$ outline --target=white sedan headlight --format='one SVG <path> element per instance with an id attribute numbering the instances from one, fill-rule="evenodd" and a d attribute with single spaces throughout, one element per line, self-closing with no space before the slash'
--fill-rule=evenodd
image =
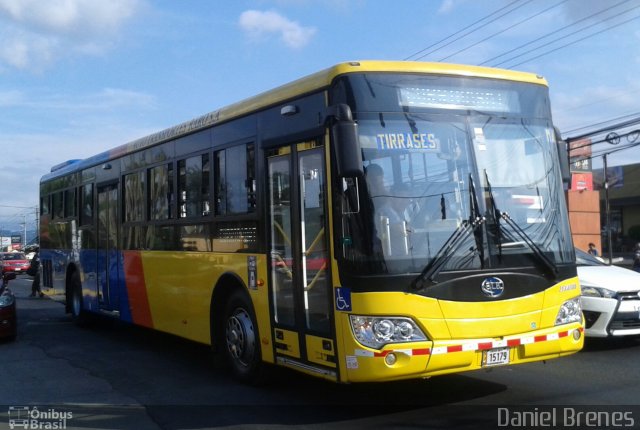
<path id="1" fill-rule="evenodd" d="M 582 319 L 582 311 L 580 299 L 579 297 L 567 301 L 562 304 L 556 318 L 555 325 L 559 325 L 566 324 L 574 322 L 580 322 Z"/>
<path id="2" fill-rule="evenodd" d="M 611 298 L 615 298 L 616 292 L 605 288 L 586 285 L 582 284 L 581 286 L 582 296 L 594 297 Z"/>
<path id="3" fill-rule="evenodd" d="M 350 315 L 350 322 L 353 333 L 357 341 L 363 345 L 371 348 L 378 349 L 389 343 L 399 343 L 428 340 L 425 335 L 413 320 L 409 318 L 401 317 L 393 317 L 387 316 L 377 317 Z"/>

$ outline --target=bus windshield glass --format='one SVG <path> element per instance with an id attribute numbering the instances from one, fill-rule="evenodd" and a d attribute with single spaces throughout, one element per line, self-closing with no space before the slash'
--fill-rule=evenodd
<path id="1" fill-rule="evenodd" d="M 540 257 L 555 265 L 572 263 L 573 257 L 555 140 L 549 110 L 547 88 L 541 85 L 481 79 L 408 75 L 362 75 L 348 78 L 337 86 L 337 93 L 355 105 L 354 114 L 358 122 L 365 174 L 355 185 L 343 180 L 341 242 L 343 268 L 353 275 L 420 273 L 439 254 L 447 254 L 442 271 L 493 269 L 536 266 Z M 459 239 L 456 247 L 447 246 L 452 238 L 478 217 L 482 219 L 480 227 L 467 230 Z"/>

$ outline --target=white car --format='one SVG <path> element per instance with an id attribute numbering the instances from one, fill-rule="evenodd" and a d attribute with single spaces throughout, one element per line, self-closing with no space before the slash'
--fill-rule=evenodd
<path id="1" fill-rule="evenodd" d="M 636 335 L 640 335 L 640 273 L 620 267 L 606 264 L 599 259 L 583 251 L 576 249 L 578 275 L 582 290 L 582 307 L 586 322 L 585 336 L 600 337 Z"/>

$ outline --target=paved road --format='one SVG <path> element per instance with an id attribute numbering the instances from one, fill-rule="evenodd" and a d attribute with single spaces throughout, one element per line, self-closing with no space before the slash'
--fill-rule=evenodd
<path id="1" fill-rule="evenodd" d="M 517 411 L 518 407 L 538 413 L 549 411 L 561 414 L 566 406 L 582 405 L 582 409 L 603 411 L 609 418 L 617 409 L 630 412 L 621 419 L 634 419 L 635 427 L 640 427 L 640 339 L 612 342 L 588 342 L 584 351 L 566 359 L 435 378 L 423 381 L 345 386 L 328 383 L 282 369 L 275 369 L 275 382 L 265 387 L 253 387 L 237 383 L 213 360 L 206 347 L 169 336 L 113 322 L 102 322 L 83 329 L 75 326 L 64 312 L 62 305 L 49 299 L 28 298 L 30 280 L 23 278 L 12 282 L 12 287 L 18 297 L 19 331 L 17 342 L 0 342 L 0 429 L 9 428 L 9 419 L 20 416 L 19 408 L 38 409 L 40 423 L 64 423 L 59 416 L 70 413 L 64 424 L 68 428 L 112 429 L 243 428 L 470 428 L 495 428 L 500 418 L 505 422 L 517 415 L 498 417 L 501 408 Z M 624 409 L 617 405 L 635 405 Z"/>

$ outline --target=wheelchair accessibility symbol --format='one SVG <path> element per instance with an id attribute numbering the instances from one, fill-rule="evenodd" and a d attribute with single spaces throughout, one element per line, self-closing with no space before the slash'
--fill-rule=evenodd
<path id="1" fill-rule="evenodd" d="M 339 311 L 343 311 L 348 312 L 352 310 L 351 301 L 351 292 L 350 288 L 338 287 L 334 289 L 335 293 L 335 299 L 336 309 Z"/>

